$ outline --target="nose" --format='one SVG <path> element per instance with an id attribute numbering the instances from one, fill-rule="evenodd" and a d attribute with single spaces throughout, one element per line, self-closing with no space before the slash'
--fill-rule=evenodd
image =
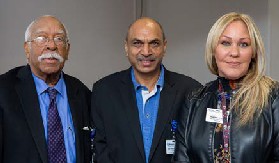
<path id="1" fill-rule="evenodd" d="M 231 46 L 230 55 L 232 57 L 238 57 L 239 55 L 239 49 L 238 45 L 233 45 Z"/>
<path id="2" fill-rule="evenodd" d="M 142 55 L 147 56 L 151 55 L 150 46 L 150 45 L 145 43 L 142 48 L 141 51 Z"/>
<path id="3" fill-rule="evenodd" d="M 48 42 L 47 40 L 46 45 L 47 49 L 53 51 L 57 49 L 57 46 L 53 39 L 48 39 Z"/>

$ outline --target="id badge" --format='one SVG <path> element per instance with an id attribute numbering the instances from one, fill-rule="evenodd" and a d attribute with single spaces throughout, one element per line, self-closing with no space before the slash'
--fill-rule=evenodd
<path id="1" fill-rule="evenodd" d="M 166 154 L 174 154 L 175 146 L 175 140 L 173 139 L 169 140 L 166 140 Z"/>
<path id="2" fill-rule="evenodd" d="M 206 119 L 207 122 L 212 122 L 219 123 L 223 124 L 223 117 L 222 110 L 220 109 L 207 108 Z"/>

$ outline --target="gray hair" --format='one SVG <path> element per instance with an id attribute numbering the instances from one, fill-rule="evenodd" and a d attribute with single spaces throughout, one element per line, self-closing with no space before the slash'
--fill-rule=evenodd
<path id="1" fill-rule="evenodd" d="M 55 17 L 51 15 L 44 15 L 40 17 L 31 22 L 28 26 L 25 32 L 25 42 L 26 42 L 30 39 L 31 35 L 31 29 L 35 23 L 39 20 L 44 17 L 51 17 L 56 19 L 61 23 L 65 30 L 66 39 L 69 40 L 68 30 L 67 29 L 65 25 L 59 20 Z"/>

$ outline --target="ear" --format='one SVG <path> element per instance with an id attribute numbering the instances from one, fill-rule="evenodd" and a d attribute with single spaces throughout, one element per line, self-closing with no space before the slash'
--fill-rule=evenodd
<path id="1" fill-rule="evenodd" d="M 24 42 L 24 48 L 27 60 L 28 60 L 30 56 L 30 52 L 31 48 L 30 46 L 31 46 L 28 42 Z"/>
<path id="2" fill-rule="evenodd" d="M 167 40 L 164 40 L 163 45 L 163 49 L 165 55 L 166 52 L 167 44 Z"/>
<path id="3" fill-rule="evenodd" d="M 125 40 L 124 44 L 125 52 L 126 52 L 126 56 L 128 56 L 128 45 L 126 44 L 128 44 L 126 40 Z"/>
<path id="4" fill-rule="evenodd" d="M 70 43 L 67 43 L 66 52 L 65 60 L 68 60 L 68 58 L 70 50 Z"/>

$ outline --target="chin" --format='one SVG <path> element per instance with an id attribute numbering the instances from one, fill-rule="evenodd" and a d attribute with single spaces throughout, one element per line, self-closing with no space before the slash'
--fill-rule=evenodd
<path id="1" fill-rule="evenodd" d="M 242 71 L 234 69 L 233 70 L 227 71 L 220 71 L 219 74 L 221 77 L 225 77 L 227 79 L 232 80 L 236 80 L 241 78 L 247 74 L 247 71 Z"/>
<path id="2" fill-rule="evenodd" d="M 233 80 L 237 80 L 244 76 L 245 75 L 238 75 L 240 74 L 236 75 L 231 75 L 231 74 L 223 77 L 227 78 L 225 79 Z"/>
<path id="3" fill-rule="evenodd" d="M 62 69 L 59 67 L 48 67 L 44 69 L 43 72 L 47 74 L 54 74 L 59 73 Z"/>
<path id="4" fill-rule="evenodd" d="M 149 68 L 145 68 L 141 69 L 141 72 L 144 73 L 152 73 L 156 71 L 157 70 L 153 67 L 147 67 Z"/>

